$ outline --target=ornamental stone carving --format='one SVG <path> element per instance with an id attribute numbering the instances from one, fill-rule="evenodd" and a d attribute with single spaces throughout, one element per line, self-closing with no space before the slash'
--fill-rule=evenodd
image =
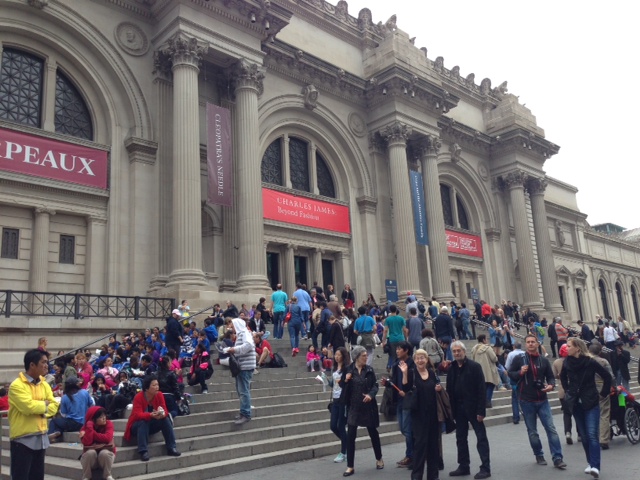
<path id="1" fill-rule="evenodd" d="M 135 56 L 141 56 L 147 53 L 149 49 L 149 42 L 143 30 L 135 24 L 128 22 L 123 22 L 116 27 L 114 34 L 116 42 L 121 49 L 130 55 Z"/>
<path id="2" fill-rule="evenodd" d="M 436 58 L 434 65 L 434 69 L 438 72 L 442 73 L 444 69 L 444 58 L 441 56 L 440 56 Z"/>
<path id="3" fill-rule="evenodd" d="M 555 224 L 556 236 L 557 242 L 560 247 L 564 246 L 566 242 L 566 239 L 565 234 L 563 230 L 563 225 L 561 221 L 557 220 L 556 219 Z"/>
<path id="4" fill-rule="evenodd" d="M 460 161 L 461 159 L 462 148 L 456 143 L 454 143 L 450 145 L 449 149 L 451 156 L 451 158 L 452 162 L 456 163 Z"/>
<path id="5" fill-rule="evenodd" d="M 35 213 L 37 214 L 41 214 L 43 213 L 52 216 L 56 215 L 56 211 L 48 207 L 43 206 L 41 207 L 36 207 L 35 209 Z"/>
<path id="6" fill-rule="evenodd" d="M 489 169 L 486 163 L 484 162 L 479 162 L 477 169 L 478 173 L 482 179 L 486 181 L 489 177 Z"/>
<path id="7" fill-rule="evenodd" d="M 365 120 L 359 114 L 355 112 L 350 112 L 348 119 L 348 124 L 350 129 L 352 133 L 358 137 L 362 137 L 366 135 L 367 131 L 366 124 Z"/>
<path id="8" fill-rule="evenodd" d="M 526 173 L 518 170 L 507 174 L 501 177 L 502 178 L 502 182 L 505 187 L 509 189 L 524 187 L 528 177 Z"/>
<path id="9" fill-rule="evenodd" d="M 40 9 L 42 9 L 49 4 L 49 0 L 28 0 L 28 4 L 33 7 Z"/>
<path id="10" fill-rule="evenodd" d="M 304 99 L 304 104 L 307 109 L 312 110 L 317 107 L 317 102 L 319 95 L 317 88 L 311 84 L 303 87 L 302 92 Z"/>
<path id="11" fill-rule="evenodd" d="M 405 145 L 408 139 L 412 132 L 412 128 L 407 125 L 400 122 L 396 122 L 384 128 L 380 131 L 380 135 L 386 140 L 389 146 L 396 144 L 400 144 Z"/>
<path id="12" fill-rule="evenodd" d="M 480 92 L 481 94 L 486 96 L 487 94 L 488 96 L 491 91 L 491 80 L 488 78 L 484 78 L 486 79 L 483 79 L 480 85 Z"/>
<path id="13" fill-rule="evenodd" d="M 369 8 L 363 8 L 358 15 L 358 19 L 357 23 L 360 30 L 363 31 L 370 29 L 373 24 L 372 19 L 372 14 Z"/>
<path id="14" fill-rule="evenodd" d="M 548 183 L 545 179 L 541 178 L 533 177 L 529 177 L 527 184 L 527 190 L 531 195 L 544 194 Z"/>
<path id="15" fill-rule="evenodd" d="M 232 69 L 230 77 L 233 89 L 234 90 L 241 88 L 255 88 L 258 92 L 258 96 L 262 94 L 264 89 L 263 82 L 265 76 L 261 68 L 256 64 L 250 62 L 243 58 L 236 63 Z"/>
<path id="16" fill-rule="evenodd" d="M 176 65 L 190 65 L 196 68 L 199 68 L 202 58 L 206 51 L 205 45 L 193 37 L 189 37 L 182 33 L 178 32 L 168 40 L 166 45 L 154 53 L 154 74 L 159 73 L 168 76 Z"/>

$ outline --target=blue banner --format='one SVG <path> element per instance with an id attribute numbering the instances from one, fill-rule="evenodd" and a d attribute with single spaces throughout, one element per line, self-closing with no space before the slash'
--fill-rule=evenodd
<path id="1" fill-rule="evenodd" d="M 398 302 L 398 294 L 397 281 L 394 279 L 385 279 L 385 285 L 386 295 L 387 301 L 394 302 L 392 303 Z"/>
<path id="2" fill-rule="evenodd" d="M 410 173 L 410 181 L 413 204 L 413 208 L 414 224 L 416 236 L 416 242 L 421 245 L 428 245 L 427 221 L 424 194 L 424 190 L 422 177 L 419 172 L 411 170 Z"/>

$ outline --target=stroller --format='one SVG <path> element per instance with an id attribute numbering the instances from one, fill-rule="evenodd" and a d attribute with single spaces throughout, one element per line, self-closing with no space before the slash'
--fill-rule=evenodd
<path id="1" fill-rule="evenodd" d="M 621 386 L 617 386 L 617 394 L 611 395 L 611 423 L 610 425 L 611 437 L 622 435 L 626 435 L 630 443 L 636 445 L 640 440 L 640 404 L 636 401 L 634 396 Z"/>

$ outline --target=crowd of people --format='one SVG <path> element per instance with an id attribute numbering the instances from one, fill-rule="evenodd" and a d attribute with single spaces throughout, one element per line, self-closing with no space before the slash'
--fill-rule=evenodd
<path id="1" fill-rule="evenodd" d="M 343 476 L 354 475 L 355 442 L 358 427 L 367 427 L 378 469 L 384 469 L 379 434 L 378 377 L 372 366 L 376 347 L 389 356 L 380 383 L 384 390 L 382 409 L 395 415 L 405 442 L 405 455 L 396 465 L 410 470 L 412 480 L 437 480 L 443 467 L 442 434 L 455 431 L 459 466 L 448 475 L 463 476 L 471 474 L 468 441 L 469 424 L 474 429 L 481 463 L 476 479 L 491 477 L 489 440 L 483 422 L 496 390 L 511 390 L 514 425 L 524 419 L 536 463 L 547 465 L 537 428 L 537 418 L 545 430 L 554 467 L 566 469 L 559 435 L 554 426 L 547 394 L 557 388 L 562 406 L 566 444 L 572 444 L 572 417 L 589 466 L 585 471 L 598 479 L 600 468 L 600 450 L 608 448 L 608 405 L 612 385 L 628 391 L 630 354 L 623 346 L 636 347 L 637 336 L 626 321 L 598 318 L 593 331 L 579 319 L 576 328 L 564 325 L 560 316 L 550 322 L 508 300 L 493 306 L 477 299 L 469 309 L 465 303 L 440 304 L 435 297 L 423 303 L 410 293 L 403 304 L 378 305 L 372 293 L 357 307 L 354 291 L 346 284 L 339 298 L 332 287 L 298 285 L 290 298 L 279 284 L 269 300 L 262 298 L 250 308 L 227 301 L 225 309 L 216 304 L 199 329 L 186 300 L 166 319 L 166 325 L 124 335 L 119 341 L 114 337 L 95 351 L 59 352 L 50 371 L 46 337 L 39 340 L 38 348 L 25 354 L 25 370 L 10 387 L 8 397 L 12 459 L 26 453 L 33 461 L 33 472 L 15 471 L 15 478 L 38 478 L 45 449 L 65 432 L 79 432 L 83 447 L 81 461 L 85 479 L 92 468 L 101 468 L 108 480 L 116 452 L 111 421 L 130 409 L 124 439 L 136 439 L 140 460 L 149 461 L 148 438 L 155 432 L 163 433 L 167 455 L 179 457 L 171 419 L 188 412 L 188 399 L 184 393 L 184 383 L 198 387 L 206 395 L 215 362 L 232 368 L 240 405 L 234 424 L 241 425 L 251 420 L 251 381 L 261 368 L 284 366 L 283 358 L 272 348 L 267 338 L 282 339 L 288 331 L 292 358 L 298 355 L 302 339 L 308 342 L 305 362 L 310 372 L 320 371 L 332 389 L 330 429 L 340 439 L 340 451 L 334 461 L 348 463 Z M 470 352 L 461 340 L 476 340 Z M 446 389 L 439 379 L 446 374 Z M 543 344 L 548 336 L 550 353 Z"/>

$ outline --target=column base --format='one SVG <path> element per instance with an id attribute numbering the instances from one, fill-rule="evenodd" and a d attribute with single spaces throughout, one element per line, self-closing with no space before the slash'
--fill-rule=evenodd
<path id="1" fill-rule="evenodd" d="M 535 302 L 529 303 L 523 302 L 522 307 L 521 305 L 522 311 L 527 308 L 529 308 L 537 313 L 541 312 L 541 311 L 545 310 L 545 309 L 544 305 L 540 302 Z"/>
<path id="2" fill-rule="evenodd" d="M 158 290 L 166 286 L 169 281 L 169 277 L 166 275 L 157 275 L 151 280 L 149 288 L 149 292 L 153 292 Z"/>
<path id="3" fill-rule="evenodd" d="M 545 307 L 546 311 L 547 311 L 553 314 L 559 314 L 557 315 L 555 316 L 561 316 L 560 313 L 561 314 L 565 313 L 565 309 L 562 305 L 558 303 L 559 304 L 554 304 L 546 305 Z"/>
<path id="4" fill-rule="evenodd" d="M 408 290 L 404 290 L 399 292 L 398 296 L 398 300 L 400 303 L 404 303 L 410 291 L 412 295 L 413 295 L 419 300 L 425 300 L 424 296 L 420 290 L 418 289 L 412 289 Z"/>
<path id="5" fill-rule="evenodd" d="M 166 285 L 166 287 L 178 287 L 182 285 L 204 286 L 208 285 L 203 271 L 199 269 L 175 269 L 169 276 L 169 281 Z"/>
<path id="6" fill-rule="evenodd" d="M 234 291 L 236 293 L 258 294 L 264 296 L 271 295 L 273 292 L 266 277 L 261 275 L 247 275 L 239 278 L 236 284 Z"/>

